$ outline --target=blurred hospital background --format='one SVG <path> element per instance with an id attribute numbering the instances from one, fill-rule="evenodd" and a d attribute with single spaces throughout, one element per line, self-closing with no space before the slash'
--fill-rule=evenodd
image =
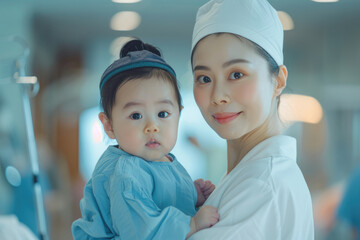
<path id="1" fill-rule="evenodd" d="M 83 194 L 83 187 L 88 180 L 99 157 L 107 146 L 113 143 L 107 138 L 97 117 L 100 110 L 98 84 L 104 69 L 116 58 L 122 45 L 133 37 L 137 37 L 160 48 L 165 59 L 174 67 L 180 82 L 184 108 L 181 117 L 178 141 L 173 152 L 189 172 L 193 179 L 199 178 L 210 179 L 216 184 L 225 173 L 226 165 L 226 144 L 206 124 L 197 108 L 192 95 L 192 74 L 190 66 L 190 49 L 192 30 L 197 9 L 207 0 L 72 0 L 52 1 L 30 0 L 0 0 L 0 239 L 30 239 L 31 235 L 41 239 L 72 239 L 70 227 L 72 222 L 80 216 L 79 202 Z M 282 118 L 288 122 L 285 132 L 298 140 L 298 161 L 312 194 L 317 240 L 339 239 L 355 239 L 360 225 L 360 49 L 360 0 L 268 0 L 278 11 L 285 29 L 284 51 L 285 63 L 289 71 L 288 85 L 280 107 Z"/>

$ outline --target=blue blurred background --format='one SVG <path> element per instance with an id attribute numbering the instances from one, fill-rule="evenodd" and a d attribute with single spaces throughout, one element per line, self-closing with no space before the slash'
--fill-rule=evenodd
<path id="1" fill-rule="evenodd" d="M 192 74 L 190 66 L 190 48 L 192 31 L 197 9 L 207 0 L 133 0 L 128 3 L 124 0 L 74 0 L 51 1 L 29 0 L 0 0 L 0 216 L 14 215 L 36 235 L 38 235 L 37 212 L 32 184 L 33 179 L 22 99 L 24 95 L 21 84 L 17 83 L 16 69 L 21 68 L 27 76 L 37 76 L 40 89 L 36 96 L 30 98 L 40 173 L 39 178 L 45 210 L 46 228 L 50 239 L 71 239 L 70 223 L 80 216 L 79 204 L 84 185 L 89 178 L 96 162 L 106 147 L 112 143 L 106 136 L 97 117 L 100 110 L 98 84 L 104 69 L 118 56 L 120 47 L 134 36 L 160 48 L 164 57 L 174 68 L 179 78 L 184 105 L 181 117 L 178 141 L 173 152 L 189 172 L 192 178 L 205 178 L 217 183 L 226 170 L 226 144 L 205 123 L 194 101 L 192 93 Z M 286 134 L 296 137 L 298 142 L 298 163 L 304 174 L 312 195 L 317 239 L 356 239 L 356 229 L 360 224 L 360 178 L 355 172 L 360 164 L 360 0 L 317 1 L 305 0 L 268 0 L 278 11 L 285 29 L 284 52 L 286 65 L 289 71 L 288 86 L 282 102 L 282 116 L 287 122 Z M 24 53 L 24 48 L 14 37 L 18 38 L 27 43 L 30 53 L 25 63 L 20 61 Z"/>

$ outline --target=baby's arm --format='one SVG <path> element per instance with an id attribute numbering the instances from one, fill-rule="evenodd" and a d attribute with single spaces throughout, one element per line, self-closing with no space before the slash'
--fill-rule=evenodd
<path id="1" fill-rule="evenodd" d="M 190 227 L 190 232 L 187 234 L 186 239 L 196 232 L 202 229 L 211 227 L 219 221 L 219 215 L 217 210 L 218 209 L 212 206 L 206 205 L 202 207 L 201 207 L 194 217 L 191 218 Z"/>
<path id="2" fill-rule="evenodd" d="M 210 181 L 209 180 L 205 181 L 202 179 L 198 179 L 194 181 L 194 184 L 197 191 L 197 196 L 198 194 L 197 200 L 196 207 L 198 207 L 202 206 L 211 193 L 214 191 L 215 187 L 215 185 Z"/>
<path id="3" fill-rule="evenodd" d="M 146 187 L 138 181 L 138 178 L 121 176 L 123 177 L 114 178 L 111 182 L 109 191 L 110 193 L 110 203 L 112 224 L 115 236 L 119 236 L 125 240 L 140 239 L 144 240 L 161 239 L 184 240 L 190 231 L 191 220 L 191 216 L 187 215 L 178 209 L 172 206 L 170 206 L 160 209 L 152 199 L 151 189 Z"/>

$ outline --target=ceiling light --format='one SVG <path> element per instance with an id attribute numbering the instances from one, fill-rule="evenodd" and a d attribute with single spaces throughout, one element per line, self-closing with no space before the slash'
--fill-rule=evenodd
<path id="1" fill-rule="evenodd" d="M 288 13 L 282 11 L 278 11 L 278 15 L 283 26 L 283 29 L 286 31 L 294 29 L 294 23 L 291 17 Z"/>
<path id="2" fill-rule="evenodd" d="M 135 12 L 129 11 L 123 11 L 114 15 L 111 20 L 110 25 L 111 29 L 119 31 L 128 31 L 136 29 L 139 25 L 141 21 L 141 18 L 139 14 Z"/>
<path id="3" fill-rule="evenodd" d="M 118 3 L 136 3 L 142 1 L 140 0 L 112 0 L 113 2 Z"/>
<path id="4" fill-rule="evenodd" d="M 323 116 L 323 111 L 321 106 L 319 102 L 314 98 L 309 96 L 293 94 L 283 94 L 280 99 L 279 112 L 280 119 L 284 122 L 294 122 L 298 121 L 302 122 L 315 124 L 320 122 Z"/>

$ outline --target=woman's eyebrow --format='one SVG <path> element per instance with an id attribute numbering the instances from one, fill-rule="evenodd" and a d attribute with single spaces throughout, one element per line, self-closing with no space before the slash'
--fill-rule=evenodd
<path id="1" fill-rule="evenodd" d="M 223 68 L 224 68 L 237 63 L 247 63 L 247 64 L 251 63 L 250 61 L 243 59 L 234 59 L 230 60 L 226 62 L 223 64 Z"/>
<path id="2" fill-rule="evenodd" d="M 250 64 L 251 62 L 247 60 L 243 59 L 234 59 L 230 60 L 226 62 L 222 65 L 223 67 L 224 68 L 237 63 L 245 63 Z M 205 70 L 209 71 L 210 69 L 209 67 L 200 65 L 198 65 L 193 68 L 193 71 L 201 70 Z"/>
<path id="3" fill-rule="evenodd" d="M 202 70 L 210 70 L 210 68 L 205 66 L 198 65 L 194 67 L 193 70 L 193 71 Z"/>

